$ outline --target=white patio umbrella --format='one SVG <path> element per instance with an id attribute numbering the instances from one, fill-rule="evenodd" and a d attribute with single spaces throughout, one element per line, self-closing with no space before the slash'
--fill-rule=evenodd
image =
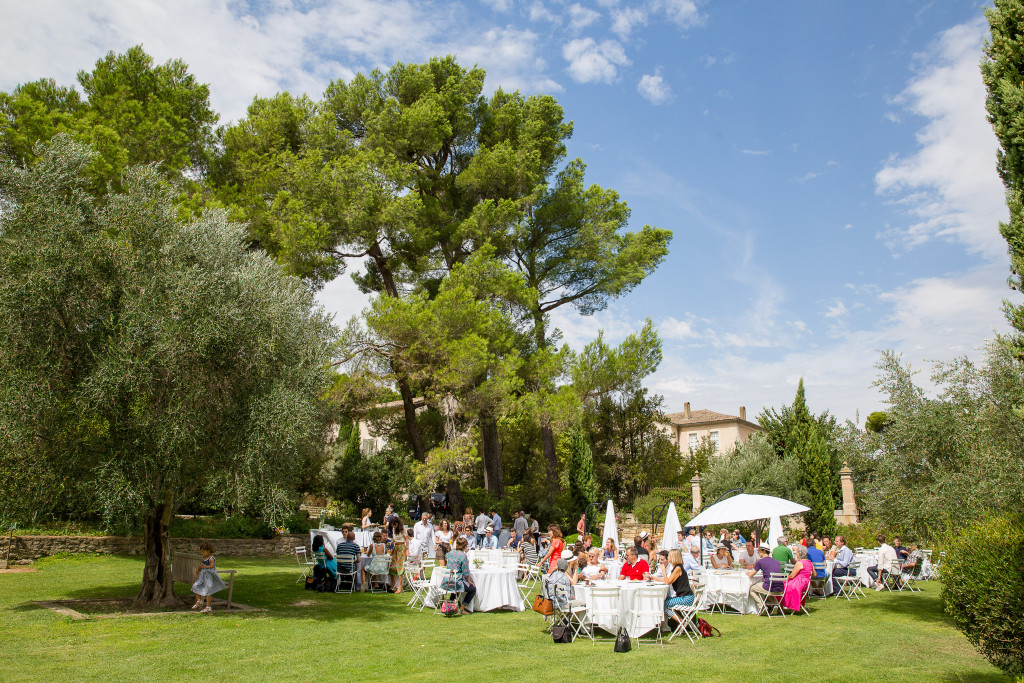
<path id="1" fill-rule="evenodd" d="M 685 525 L 689 526 L 710 526 L 763 519 L 778 518 L 807 511 L 810 508 L 788 500 L 772 496 L 749 494 L 739 494 L 708 507 Z M 778 526 L 781 530 L 781 519 Z"/>
<path id="2" fill-rule="evenodd" d="M 605 544 L 606 539 L 612 538 L 617 549 L 619 543 L 617 525 L 612 501 L 610 498 L 607 503 L 606 513 L 603 531 L 602 546 Z"/>
<path id="3" fill-rule="evenodd" d="M 667 511 L 664 526 L 664 530 L 660 546 L 661 550 L 671 550 L 679 547 L 678 534 L 682 529 L 674 503 L 670 501 Z"/>

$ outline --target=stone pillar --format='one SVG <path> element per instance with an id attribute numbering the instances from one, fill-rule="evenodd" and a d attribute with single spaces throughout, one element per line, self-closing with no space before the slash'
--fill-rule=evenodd
<path id="1" fill-rule="evenodd" d="M 855 524 L 859 523 L 859 512 L 856 506 L 855 499 L 854 488 L 852 480 L 852 468 L 851 470 L 846 462 L 839 472 L 841 483 L 843 502 L 843 509 L 835 511 L 836 521 L 842 524 Z"/>
<path id="2" fill-rule="evenodd" d="M 690 480 L 692 491 L 692 497 L 693 511 L 695 514 L 700 511 L 702 503 L 701 490 L 701 480 L 698 473 Z"/>

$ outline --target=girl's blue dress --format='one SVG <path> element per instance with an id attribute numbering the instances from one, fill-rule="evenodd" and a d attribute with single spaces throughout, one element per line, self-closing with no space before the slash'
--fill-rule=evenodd
<path id="1" fill-rule="evenodd" d="M 213 567 L 215 560 L 214 555 L 209 558 L 202 561 L 202 565 L 197 580 L 192 584 L 192 593 L 202 596 L 208 596 L 225 589 L 227 586 Z"/>

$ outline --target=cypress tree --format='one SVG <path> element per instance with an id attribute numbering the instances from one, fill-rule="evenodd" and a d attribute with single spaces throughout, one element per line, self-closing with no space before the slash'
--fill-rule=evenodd
<path id="1" fill-rule="evenodd" d="M 594 466 L 592 453 L 587 435 L 582 428 L 577 427 L 571 430 L 569 472 L 570 496 L 574 506 L 581 511 L 585 510 L 588 505 L 594 501 L 595 497 Z"/>
<path id="2" fill-rule="evenodd" d="M 986 106 L 989 119 L 1000 145 L 997 155 L 997 167 L 1005 187 L 1010 219 L 1008 223 L 1000 223 L 1000 232 L 1008 244 L 1011 274 L 1008 283 L 1012 290 L 1024 291 L 1024 33 L 1020 30 L 1024 22 L 1024 4 L 1019 0 L 995 0 L 994 7 L 985 11 L 990 27 L 991 38 L 986 42 L 981 70 L 987 93 Z M 1016 332 L 1011 341 L 1017 358 L 1024 357 L 1024 306 L 1004 300 L 1004 311 L 1008 320 Z"/>
<path id="3" fill-rule="evenodd" d="M 803 515 L 808 530 L 831 536 L 836 531 L 834 513 L 835 508 L 834 487 L 829 449 L 806 405 L 804 385 L 801 377 L 793 405 L 795 421 L 788 439 L 791 453 L 796 456 L 800 465 L 800 486 L 809 492 L 811 499 L 809 503 L 810 510 Z"/>

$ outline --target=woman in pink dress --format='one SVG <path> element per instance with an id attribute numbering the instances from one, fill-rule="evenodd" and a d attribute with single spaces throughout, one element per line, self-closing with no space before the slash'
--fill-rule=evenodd
<path id="1" fill-rule="evenodd" d="M 797 549 L 798 559 L 795 563 L 792 571 L 785 584 L 785 592 L 781 602 L 782 607 L 796 612 L 800 611 L 805 590 L 813 573 L 813 567 L 811 562 L 807 560 L 807 548 L 801 545 Z"/>

